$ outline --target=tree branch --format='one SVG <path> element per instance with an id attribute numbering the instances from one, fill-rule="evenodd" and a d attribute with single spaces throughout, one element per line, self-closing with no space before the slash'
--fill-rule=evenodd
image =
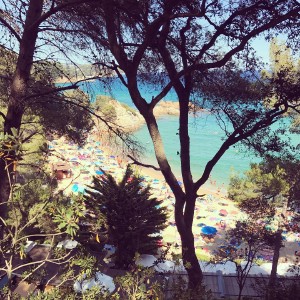
<path id="1" fill-rule="evenodd" d="M 62 11 L 67 8 L 70 7 L 80 4 L 87 3 L 91 2 L 90 3 L 94 2 L 99 3 L 99 0 L 76 0 L 66 3 L 60 4 L 54 7 L 54 5 L 52 5 L 50 9 L 46 12 L 34 23 L 30 26 L 34 27 L 38 26 L 45 21 L 50 17 L 60 11 Z"/>
<path id="2" fill-rule="evenodd" d="M 67 86 L 56 88 L 49 91 L 43 93 L 33 94 L 28 96 L 24 98 L 24 100 L 28 100 L 28 99 L 40 97 L 48 95 L 53 94 L 64 91 L 68 90 L 77 89 L 79 88 L 78 84 L 82 82 L 84 82 L 90 80 L 97 79 L 100 77 L 98 76 L 94 76 L 94 77 L 82 79 L 77 81 L 76 82 L 71 84 Z"/>
<path id="3" fill-rule="evenodd" d="M 129 155 L 127 155 L 132 161 L 133 159 L 133 163 L 129 163 L 132 164 L 133 164 L 141 166 L 148 168 L 151 168 L 157 171 L 161 171 L 161 169 L 152 165 L 146 164 L 144 164 L 136 160 L 133 156 Z"/>
<path id="4" fill-rule="evenodd" d="M 1 115 L 3 119 L 6 120 L 6 117 L 4 113 L 0 111 L 0 117 Z"/>
<path id="5" fill-rule="evenodd" d="M 21 40 L 21 37 L 19 35 L 11 25 L 1 16 L 0 17 L 0 23 L 2 23 L 11 33 L 18 41 L 20 44 Z"/>

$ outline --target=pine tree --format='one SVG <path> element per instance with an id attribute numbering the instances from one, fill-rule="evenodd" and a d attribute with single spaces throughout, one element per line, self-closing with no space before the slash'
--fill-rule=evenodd
<path id="1" fill-rule="evenodd" d="M 167 213 L 165 208 L 160 206 L 162 202 L 155 198 L 151 197 L 150 186 L 144 187 L 142 178 L 133 174 L 133 170 L 128 166 L 121 182 L 117 182 L 110 174 L 106 174 L 100 178 L 94 178 L 93 184 L 87 192 L 86 201 L 86 205 L 89 210 L 93 211 L 97 218 L 103 219 L 106 225 L 109 241 L 116 247 L 115 260 L 116 266 L 126 268 L 132 263 L 136 252 L 141 253 L 156 253 L 158 242 L 161 238 L 159 233 L 166 227 Z"/>

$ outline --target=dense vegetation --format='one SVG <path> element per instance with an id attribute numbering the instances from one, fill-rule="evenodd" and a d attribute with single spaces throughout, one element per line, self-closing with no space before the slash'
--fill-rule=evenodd
<path id="1" fill-rule="evenodd" d="M 284 161 L 271 168 L 271 174 L 265 174 L 265 166 L 254 166 L 246 179 L 235 179 L 237 189 L 252 189 L 245 196 L 231 189 L 231 195 L 241 199 L 284 196 L 290 201 L 298 200 L 298 178 L 287 169 L 298 167 L 298 160 L 293 160 L 298 152 L 286 142 L 279 139 L 278 132 L 287 133 L 291 127 L 280 120 L 287 116 L 293 119 L 293 131 L 298 133 L 299 115 L 299 68 L 289 56 L 289 50 L 274 44 L 271 68 L 263 68 L 251 44 L 255 38 L 264 35 L 267 40 L 279 34 L 285 35 L 290 48 L 295 51 L 299 50 L 299 2 L 291 0 L 268 1 L 256 0 L 235 1 L 123 0 L 105 0 L 101 1 L 85 0 L 52 1 L 38 0 L 2 0 L 0 10 L 1 45 L 0 50 L 0 130 L 0 268 L 8 277 L 8 298 L 11 297 L 13 271 L 17 268 L 14 264 L 14 257 L 23 257 L 26 238 L 37 234 L 41 242 L 49 241 L 52 247 L 61 239 L 76 236 L 80 227 L 78 223 L 85 215 L 85 206 L 82 198 L 71 198 L 57 192 L 44 164 L 49 152 L 44 142 L 49 134 L 64 135 L 82 145 L 96 118 L 105 123 L 108 129 L 120 137 L 125 144 L 132 149 L 131 141 L 119 126 L 116 130 L 113 123 L 115 116 L 113 105 L 98 105 L 103 112 L 98 114 L 91 105 L 88 96 L 79 90 L 79 81 L 90 75 L 115 75 L 128 90 L 133 103 L 146 122 L 154 147 L 159 169 L 175 196 L 175 218 L 182 245 L 182 258 L 189 277 L 189 287 L 195 291 L 201 287 L 203 275 L 196 256 L 194 238 L 192 230 L 196 199 L 214 167 L 230 147 L 243 143 L 263 157 L 285 154 Z M 207 107 L 217 117 L 226 134 L 225 138 L 205 166 L 201 177 L 193 178 L 190 156 L 189 113 L 194 106 Z M 171 168 L 153 110 L 172 87 L 177 95 L 180 109 L 178 137 L 180 145 L 181 176 L 184 182 L 182 188 Z M 85 274 L 93 275 L 95 261 L 80 257 L 77 261 Z M 150 102 L 143 98 L 142 86 L 146 83 L 154 84 L 157 88 Z M 57 77 L 73 77 L 78 74 L 77 81 L 61 87 L 53 83 Z M 91 72 L 84 66 L 79 70 L 76 59 L 86 59 L 95 66 Z M 281 66 L 276 65 L 278 52 L 284 53 Z M 273 132 L 271 126 L 275 122 L 282 126 Z M 57 253 L 54 259 L 66 258 L 65 253 Z M 57 60 L 67 60 L 64 68 Z M 130 249 L 130 259 L 137 248 Z M 22 261 L 26 266 L 34 266 L 30 262 Z M 223 126 L 228 120 L 233 127 Z M 150 195 L 146 187 L 145 199 Z M 255 76 L 263 71 L 263 76 Z M 248 185 L 249 178 L 254 181 Z M 29 151 L 34 156 L 28 157 Z"/>
<path id="2" fill-rule="evenodd" d="M 146 253 L 153 254 L 157 253 L 158 243 L 162 238 L 160 235 L 161 231 L 166 227 L 167 214 L 165 208 L 160 206 L 163 202 L 151 197 L 150 186 L 144 186 L 143 179 L 139 176 L 135 175 L 132 169 L 128 166 L 122 180 L 118 183 L 111 175 L 106 174 L 99 179 L 95 178 L 86 198 L 86 207 L 101 220 L 103 220 L 103 225 L 108 235 L 108 241 L 116 247 L 115 260 L 116 266 L 120 268 L 126 268 L 134 263 L 134 258 L 136 253 Z"/>

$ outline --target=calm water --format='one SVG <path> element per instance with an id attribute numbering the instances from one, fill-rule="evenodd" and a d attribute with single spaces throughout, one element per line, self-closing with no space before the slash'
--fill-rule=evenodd
<path id="1" fill-rule="evenodd" d="M 191 162 L 192 172 L 194 180 L 197 180 L 201 175 L 207 162 L 212 159 L 213 156 L 221 145 L 224 134 L 218 125 L 214 116 L 203 113 L 195 119 L 194 117 L 190 117 L 190 129 L 191 151 Z M 229 181 L 230 175 L 237 172 L 241 173 L 249 169 L 250 162 L 258 162 L 257 158 L 248 154 L 242 152 L 239 146 L 235 148 L 230 148 L 227 151 L 214 168 L 211 175 L 212 179 L 216 181 L 217 186 L 221 186 L 223 183 L 226 187 Z M 165 144 L 164 144 L 166 152 L 170 160 L 170 163 L 173 171 L 180 177 L 180 165 L 179 156 L 176 151 L 179 151 L 179 142 L 177 133 L 178 131 L 178 118 L 174 116 L 170 116 L 159 119 L 158 124 Z M 152 163 L 156 163 L 154 152 L 150 137 L 145 125 L 136 134 L 137 138 L 146 145 L 148 150 L 145 156 L 148 162 Z"/>
<path id="2" fill-rule="evenodd" d="M 93 102 L 97 95 L 104 95 L 109 96 L 132 107 L 134 107 L 127 89 L 121 84 L 118 79 L 114 78 L 106 78 L 105 80 L 82 83 L 81 86 L 82 90 L 88 93 L 91 97 Z M 152 97 L 156 96 L 160 91 L 154 85 L 150 85 L 140 84 L 139 86 L 143 97 L 149 102 L 151 101 Z M 176 101 L 178 100 L 175 92 L 172 89 L 162 100 L 169 101 Z"/>
<path id="3" fill-rule="evenodd" d="M 221 145 L 225 135 L 218 125 L 214 116 L 206 113 L 202 113 L 197 118 L 190 116 L 191 160 L 194 181 L 200 177 L 207 162 L 211 159 Z M 251 162 L 257 162 L 260 160 L 238 146 L 230 148 L 220 160 L 214 168 L 211 175 L 217 186 L 227 186 L 229 182 L 231 174 L 238 173 L 242 173 L 248 169 Z M 178 130 L 178 118 L 174 116 L 169 116 L 159 119 L 158 123 L 164 142 L 164 146 L 170 162 L 172 169 L 179 178 L 180 176 L 180 165 L 178 151 L 179 151 Z M 89 93 L 94 100 L 97 95 L 104 95 L 111 96 L 117 100 L 133 107 L 128 91 L 116 79 L 112 78 L 105 83 L 91 82 L 82 86 L 82 89 Z M 148 132 L 146 126 L 143 126 L 135 135 L 147 149 L 147 153 L 145 153 L 144 160 L 148 163 L 156 164 L 152 143 Z M 141 85 L 142 96 L 148 101 L 159 92 L 151 85 Z M 175 92 L 171 90 L 169 94 L 163 99 L 170 101 L 178 101 Z"/>

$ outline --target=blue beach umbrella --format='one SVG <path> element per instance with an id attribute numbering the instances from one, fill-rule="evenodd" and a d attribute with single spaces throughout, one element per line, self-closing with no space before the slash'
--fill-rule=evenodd
<path id="1" fill-rule="evenodd" d="M 206 235 L 213 235 L 217 233 L 217 229 L 215 227 L 209 226 L 205 226 L 201 228 L 201 232 Z"/>
<path id="2" fill-rule="evenodd" d="M 74 192 L 78 192 L 78 185 L 76 184 L 75 183 L 72 187 L 72 191 Z"/>

